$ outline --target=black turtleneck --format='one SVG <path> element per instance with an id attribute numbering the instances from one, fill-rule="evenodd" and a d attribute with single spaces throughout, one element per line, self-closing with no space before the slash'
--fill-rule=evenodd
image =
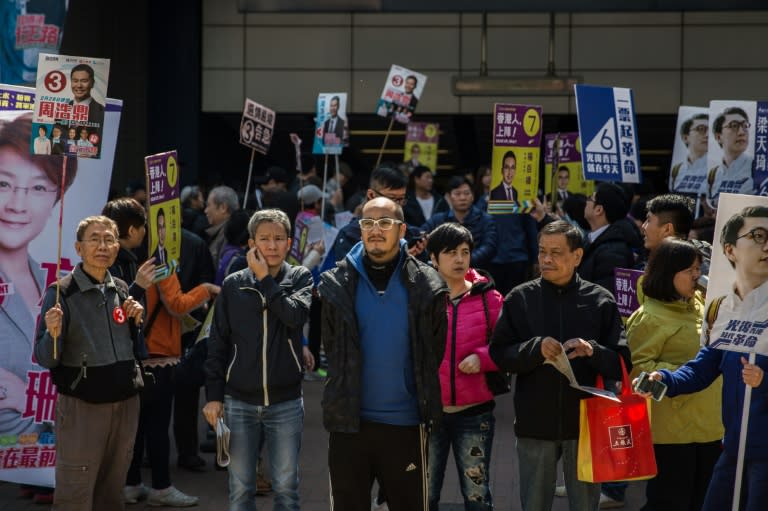
<path id="1" fill-rule="evenodd" d="M 386 289 L 390 279 L 394 272 L 399 259 L 399 252 L 398 256 L 388 262 L 380 264 L 372 262 L 366 253 L 362 259 L 364 267 L 371 282 L 379 293 L 383 293 Z"/>

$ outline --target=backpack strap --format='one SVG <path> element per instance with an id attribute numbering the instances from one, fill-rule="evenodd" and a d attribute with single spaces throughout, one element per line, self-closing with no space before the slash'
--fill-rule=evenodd
<path id="1" fill-rule="evenodd" d="M 706 335 L 707 345 L 709 344 L 710 338 L 710 333 L 718 314 L 721 305 L 725 297 L 725 295 L 716 298 L 708 305 L 707 310 L 705 315 L 706 325 Z"/>

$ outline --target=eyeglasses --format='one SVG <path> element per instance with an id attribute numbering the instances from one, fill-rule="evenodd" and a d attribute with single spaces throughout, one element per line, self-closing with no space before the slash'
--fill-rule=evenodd
<path id="1" fill-rule="evenodd" d="M 41 198 L 46 196 L 49 194 L 58 192 L 56 188 L 49 189 L 42 185 L 34 185 L 30 187 L 25 187 L 15 186 L 6 181 L 0 181 L 0 194 L 10 194 L 19 191 L 24 191 L 26 195 L 35 198 Z"/>
<path id="2" fill-rule="evenodd" d="M 699 125 L 695 127 L 692 127 L 689 131 L 689 132 L 694 131 L 701 135 L 704 135 L 708 133 L 708 129 L 709 129 L 707 125 Z"/>
<path id="3" fill-rule="evenodd" d="M 362 231 L 367 231 L 371 230 L 375 227 L 379 227 L 378 228 L 383 231 L 388 231 L 392 229 L 395 225 L 403 223 L 401 221 L 386 217 L 378 219 L 363 218 L 359 220 L 359 225 Z"/>
<path id="4" fill-rule="evenodd" d="M 756 244 L 760 245 L 764 245 L 768 239 L 768 230 L 760 227 L 757 227 L 740 236 L 736 237 L 736 241 L 742 238 L 746 238 L 752 240 Z"/>
<path id="5" fill-rule="evenodd" d="M 92 247 L 99 247 L 102 243 L 108 247 L 114 246 L 118 242 L 116 238 L 112 236 L 99 237 L 95 236 L 85 240 L 79 240 L 82 242 Z"/>
<path id="6" fill-rule="evenodd" d="M 727 128 L 733 131 L 737 131 L 740 129 L 748 130 L 751 126 L 750 122 L 745 120 L 746 121 L 732 121 L 729 123 L 724 125 L 724 128 Z"/>
<path id="7" fill-rule="evenodd" d="M 407 202 L 407 197 L 405 196 L 400 196 L 398 197 L 385 194 L 384 194 L 379 191 L 375 189 L 371 189 L 377 196 L 386 198 L 393 201 L 394 202 L 399 205 L 402 206 Z"/>

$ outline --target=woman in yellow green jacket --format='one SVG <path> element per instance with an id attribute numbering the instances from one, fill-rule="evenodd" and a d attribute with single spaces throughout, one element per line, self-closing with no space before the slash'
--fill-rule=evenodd
<path id="1" fill-rule="evenodd" d="M 675 239 L 667 239 L 659 246 L 651 257 L 641 284 L 645 298 L 640 308 L 627 321 L 627 336 L 633 363 L 632 378 L 636 377 L 641 371 L 650 372 L 662 369 L 674 370 L 695 357 L 699 349 L 704 310 L 704 298 L 696 289 L 696 282 L 700 275 L 701 257 L 691 242 Z M 701 508 L 714 465 L 720 455 L 723 427 L 720 419 L 722 378 L 718 378 L 712 385 L 699 393 L 664 399 L 660 402 L 652 401 L 651 420 L 654 448 L 658 469 L 658 475 L 647 483 L 646 494 L 647 502 L 641 511 L 672 510 L 697 511 Z"/>

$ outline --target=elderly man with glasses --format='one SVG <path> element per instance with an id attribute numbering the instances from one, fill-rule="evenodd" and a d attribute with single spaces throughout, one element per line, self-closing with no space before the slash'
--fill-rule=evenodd
<path id="1" fill-rule="evenodd" d="M 322 338 L 329 364 L 327 381 L 322 402 L 324 424 L 329 433 L 329 467 L 333 508 L 338 511 L 369 509 L 373 478 L 378 480 L 392 510 L 426 509 L 426 432 L 441 415 L 440 387 L 437 370 L 444 353 L 446 325 L 446 285 L 435 271 L 408 254 L 404 237 L 406 229 L 402 208 L 390 199 L 379 197 L 368 201 L 363 208 L 359 224 L 363 238 L 335 268 L 322 274 L 318 290 L 322 299 Z"/>

